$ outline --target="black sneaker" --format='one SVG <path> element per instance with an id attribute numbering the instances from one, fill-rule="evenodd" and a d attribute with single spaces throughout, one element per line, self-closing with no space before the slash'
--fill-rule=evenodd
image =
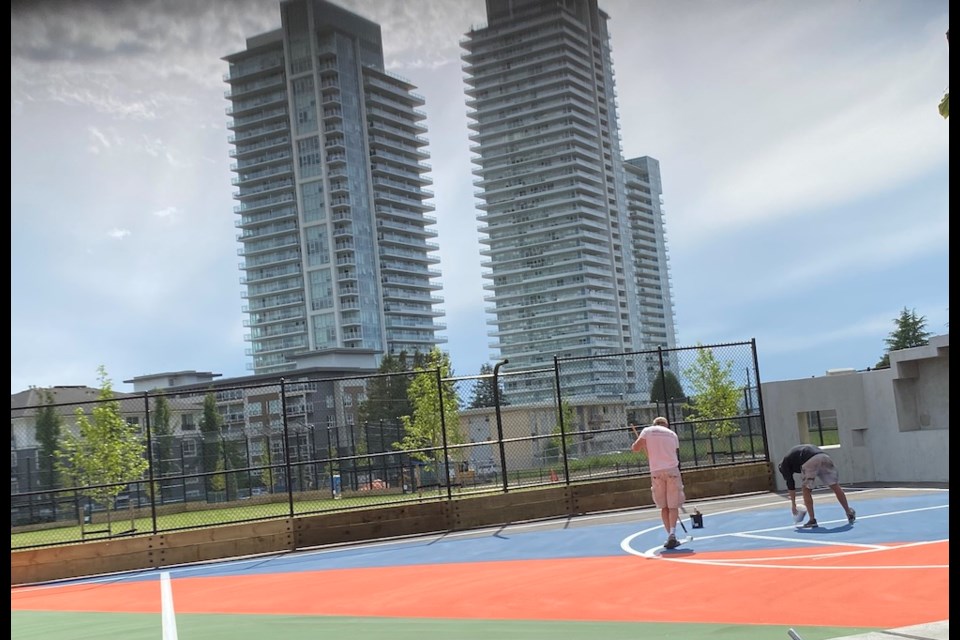
<path id="1" fill-rule="evenodd" d="M 847 517 L 848 521 L 849 524 L 853 524 L 856 518 L 856 513 L 854 509 L 850 508 L 847 513 Z"/>
<path id="2" fill-rule="evenodd" d="M 669 549 L 673 549 L 679 546 L 681 544 L 674 535 L 670 535 L 667 540 L 664 544 L 664 548 Z"/>
<path id="3" fill-rule="evenodd" d="M 800 528 L 807 529 L 818 528 L 818 524 L 816 520 L 817 519 L 811 519 Z"/>

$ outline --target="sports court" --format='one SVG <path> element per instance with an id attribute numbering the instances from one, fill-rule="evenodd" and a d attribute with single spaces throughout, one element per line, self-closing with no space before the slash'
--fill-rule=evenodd
<path id="1" fill-rule="evenodd" d="M 673 551 L 663 549 L 664 534 L 657 509 L 649 508 L 509 525 L 473 531 L 413 537 L 12 588 L 11 598 L 13 639 L 159 639 L 301 640 L 322 638 L 416 640 L 518 640 L 674 638 L 688 640 L 790 640 L 789 629 L 803 640 L 820 640 L 888 630 L 890 640 L 947 638 L 949 625 L 941 624 L 929 636 L 895 630 L 949 620 L 948 490 L 929 487 L 847 487 L 847 495 L 858 516 L 850 525 L 831 491 L 814 491 L 818 529 L 797 529 L 784 494 L 761 493 L 687 502 L 687 512 L 701 511 L 704 527 L 695 529 L 689 515 L 681 518 L 692 538 Z"/>

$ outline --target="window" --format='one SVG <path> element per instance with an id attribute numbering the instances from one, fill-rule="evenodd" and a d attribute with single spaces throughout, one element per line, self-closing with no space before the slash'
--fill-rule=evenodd
<path id="1" fill-rule="evenodd" d="M 194 414 L 183 414 L 181 417 L 181 431 L 192 431 L 196 430 L 196 425 L 194 421 Z"/>
<path id="2" fill-rule="evenodd" d="M 806 412 L 802 415 L 807 437 L 801 440 L 817 446 L 840 445 L 837 415 L 836 410 L 818 410 Z"/>
<path id="3" fill-rule="evenodd" d="M 321 159 L 320 142 L 318 137 L 312 135 L 312 137 L 297 141 L 298 158 L 298 162 L 300 170 L 300 177 L 305 178 L 319 176 L 321 171 Z"/>
<path id="4" fill-rule="evenodd" d="M 15 469 L 16 468 L 18 464 L 17 453 L 16 451 L 12 451 L 11 454 L 11 469 Z"/>
<path id="5" fill-rule="evenodd" d="M 197 441 L 193 439 L 187 439 L 182 441 L 182 452 L 185 457 L 195 457 L 197 454 Z"/>

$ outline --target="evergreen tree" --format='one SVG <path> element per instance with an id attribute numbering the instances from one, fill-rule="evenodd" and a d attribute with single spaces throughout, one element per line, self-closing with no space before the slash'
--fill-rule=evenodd
<path id="1" fill-rule="evenodd" d="M 685 393 L 680 382 L 675 374 L 671 370 L 666 370 L 658 373 L 654 380 L 651 390 L 650 399 L 651 402 L 662 403 L 678 401 L 682 401 L 686 399 Z"/>
<path id="2" fill-rule="evenodd" d="M 202 448 L 202 466 L 203 472 L 223 471 L 223 454 L 221 437 L 223 420 L 216 403 L 216 395 L 212 392 L 208 392 L 204 398 L 202 416 L 198 427 L 203 437 Z M 221 491 L 224 485 L 222 474 L 206 477 L 206 486 L 208 491 Z"/>
<path id="3" fill-rule="evenodd" d="M 399 425 L 401 416 L 410 415 L 413 410 L 407 393 L 412 377 L 409 372 L 407 353 L 401 352 L 400 356 L 387 355 L 383 358 L 378 369 L 379 376 L 367 380 L 365 398 L 358 409 L 358 416 L 361 424 Z"/>
<path id="4" fill-rule="evenodd" d="M 887 346 L 886 351 L 874 368 L 886 368 L 890 367 L 889 358 L 889 352 L 928 344 L 931 333 L 926 330 L 926 317 L 916 315 L 915 310 L 909 310 L 904 306 L 898 318 L 894 319 L 896 327 L 884 341 Z"/>
<path id="5" fill-rule="evenodd" d="M 35 426 L 38 445 L 38 458 L 39 484 L 41 489 L 51 489 L 58 487 L 59 474 L 57 466 L 57 453 L 63 424 L 63 420 L 54 404 L 54 396 L 50 390 L 41 390 L 40 395 L 43 403 L 37 414 Z"/>
<path id="6" fill-rule="evenodd" d="M 469 407 L 474 408 L 492 407 L 496 406 L 496 401 L 493 376 L 493 368 L 489 363 L 484 363 L 481 367 L 479 373 L 481 377 L 477 379 L 477 383 L 473 390 L 473 394 Z M 498 387 L 496 391 L 498 395 L 501 406 L 510 404 L 504 397 L 502 384 L 498 381 Z"/>
<path id="7" fill-rule="evenodd" d="M 153 441 L 155 459 L 153 461 L 155 472 L 155 476 L 162 477 L 170 473 L 173 444 L 173 435 L 171 425 L 171 415 L 168 401 L 165 396 L 160 395 L 155 398 L 153 413 L 151 420 L 151 437 Z"/>

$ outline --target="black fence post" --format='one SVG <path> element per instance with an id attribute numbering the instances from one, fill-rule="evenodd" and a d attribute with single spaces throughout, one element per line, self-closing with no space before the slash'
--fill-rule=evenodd
<path id="1" fill-rule="evenodd" d="M 286 486 L 288 497 L 289 516 L 292 518 L 294 514 L 293 491 L 291 482 L 292 478 L 289 447 L 289 429 L 287 415 L 287 403 L 285 389 L 285 379 L 281 377 L 280 382 L 281 407 L 282 412 L 284 439 L 284 452 L 285 470 Z"/>
<path id="2" fill-rule="evenodd" d="M 180 446 L 181 479 L 182 498 L 185 506 L 187 502 L 186 471 L 184 445 L 184 440 L 180 439 Z"/>
<path id="3" fill-rule="evenodd" d="M 765 423 L 763 404 L 760 381 L 759 366 L 757 355 L 756 338 L 751 338 L 751 347 L 754 365 L 754 370 L 756 378 L 757 398 L 757 405 L 760 421 L 761 432 L 764 448 L 765 459 L 769 461 L 771 460 Z"/>
<path id="4" fill-rule="evenodd" d="M 566 433 L 564 421 L 559 368 L 559 358 L 555 355 L 553 359 L 554 363 L 555 386 L 558 420 L 558 424 L 560 431 L 560 436 L 561 452 L 564 468 L 564 479 L 566 484 L 570 485 L 570 476 L 568 454 L 566 443 Z M 504 468 L 504 474 L 506 477 L 506 471 Z"/>
<path id="5" fill-rule="evenodd" d="M 664 413 L 662 415 L 667 418 L 669 424 L 673 424 L 675 421 L 675 411 L 671 411 L 673 403 L 668 401 L 668 395 L 666 381 L 663 351 L 662 347 L 658 345 L 657 350 L 661 384 L 662 395 L 664 402 Z M 659 409 L 659 401 L 658 403 L 658 411 Z"/>
<path id="6" fill-rule="evenodd" d="M 442 439 L 443 467 L 443 482 L 446 487 L 447 498 L 452 500 L 452 486 L 450 468 L 450 463 L 448 437 L 445 419 L 443 384 L 440 367 L 437 367 L 435 375 L 438 395 L 441 431 Z M 440 480 L 438 473 L 438 482 Z"/>
<path id="7" fill-rule="evenodd" d="M 146 434 L 148 467 L 148 495 L 150 499 L 152 533 L 156 534 L 157 529 L 156 510 L 156 487 L 154 483 L 154 459 L 155 455 L 152 438 L 152 431 L 150 417 L 149 392 L 143 392 L 144 408 L 144 426 Z M 136 494 L 137 507 L 140 508 L 140 482 L 137 485 L 138 490 Z"/>
<path id="8" fill-rule="evenodd" d="M 498 379 L 500 367 L 508 363 L 510 360 L 504 359 L 495 365 L 493 371 L 493 394 L 498 440 L 501 468 L 503 475 L 503 489 L 505 493 L 508 492 L 508 480 L 506 470 L 505 450 L 499 392 L 499 383 Z"/>
<path id="9" fill-rule="evenodd" d="M 692 423 L 688 423 L 690 428 L 691 436 L 691 441 L 693 457 L 694 465 L 695 467 L 699 466 L 699 461 L 697 453 L 696 438 L 696 434 L 697 430 L 695 425 Z"/>

